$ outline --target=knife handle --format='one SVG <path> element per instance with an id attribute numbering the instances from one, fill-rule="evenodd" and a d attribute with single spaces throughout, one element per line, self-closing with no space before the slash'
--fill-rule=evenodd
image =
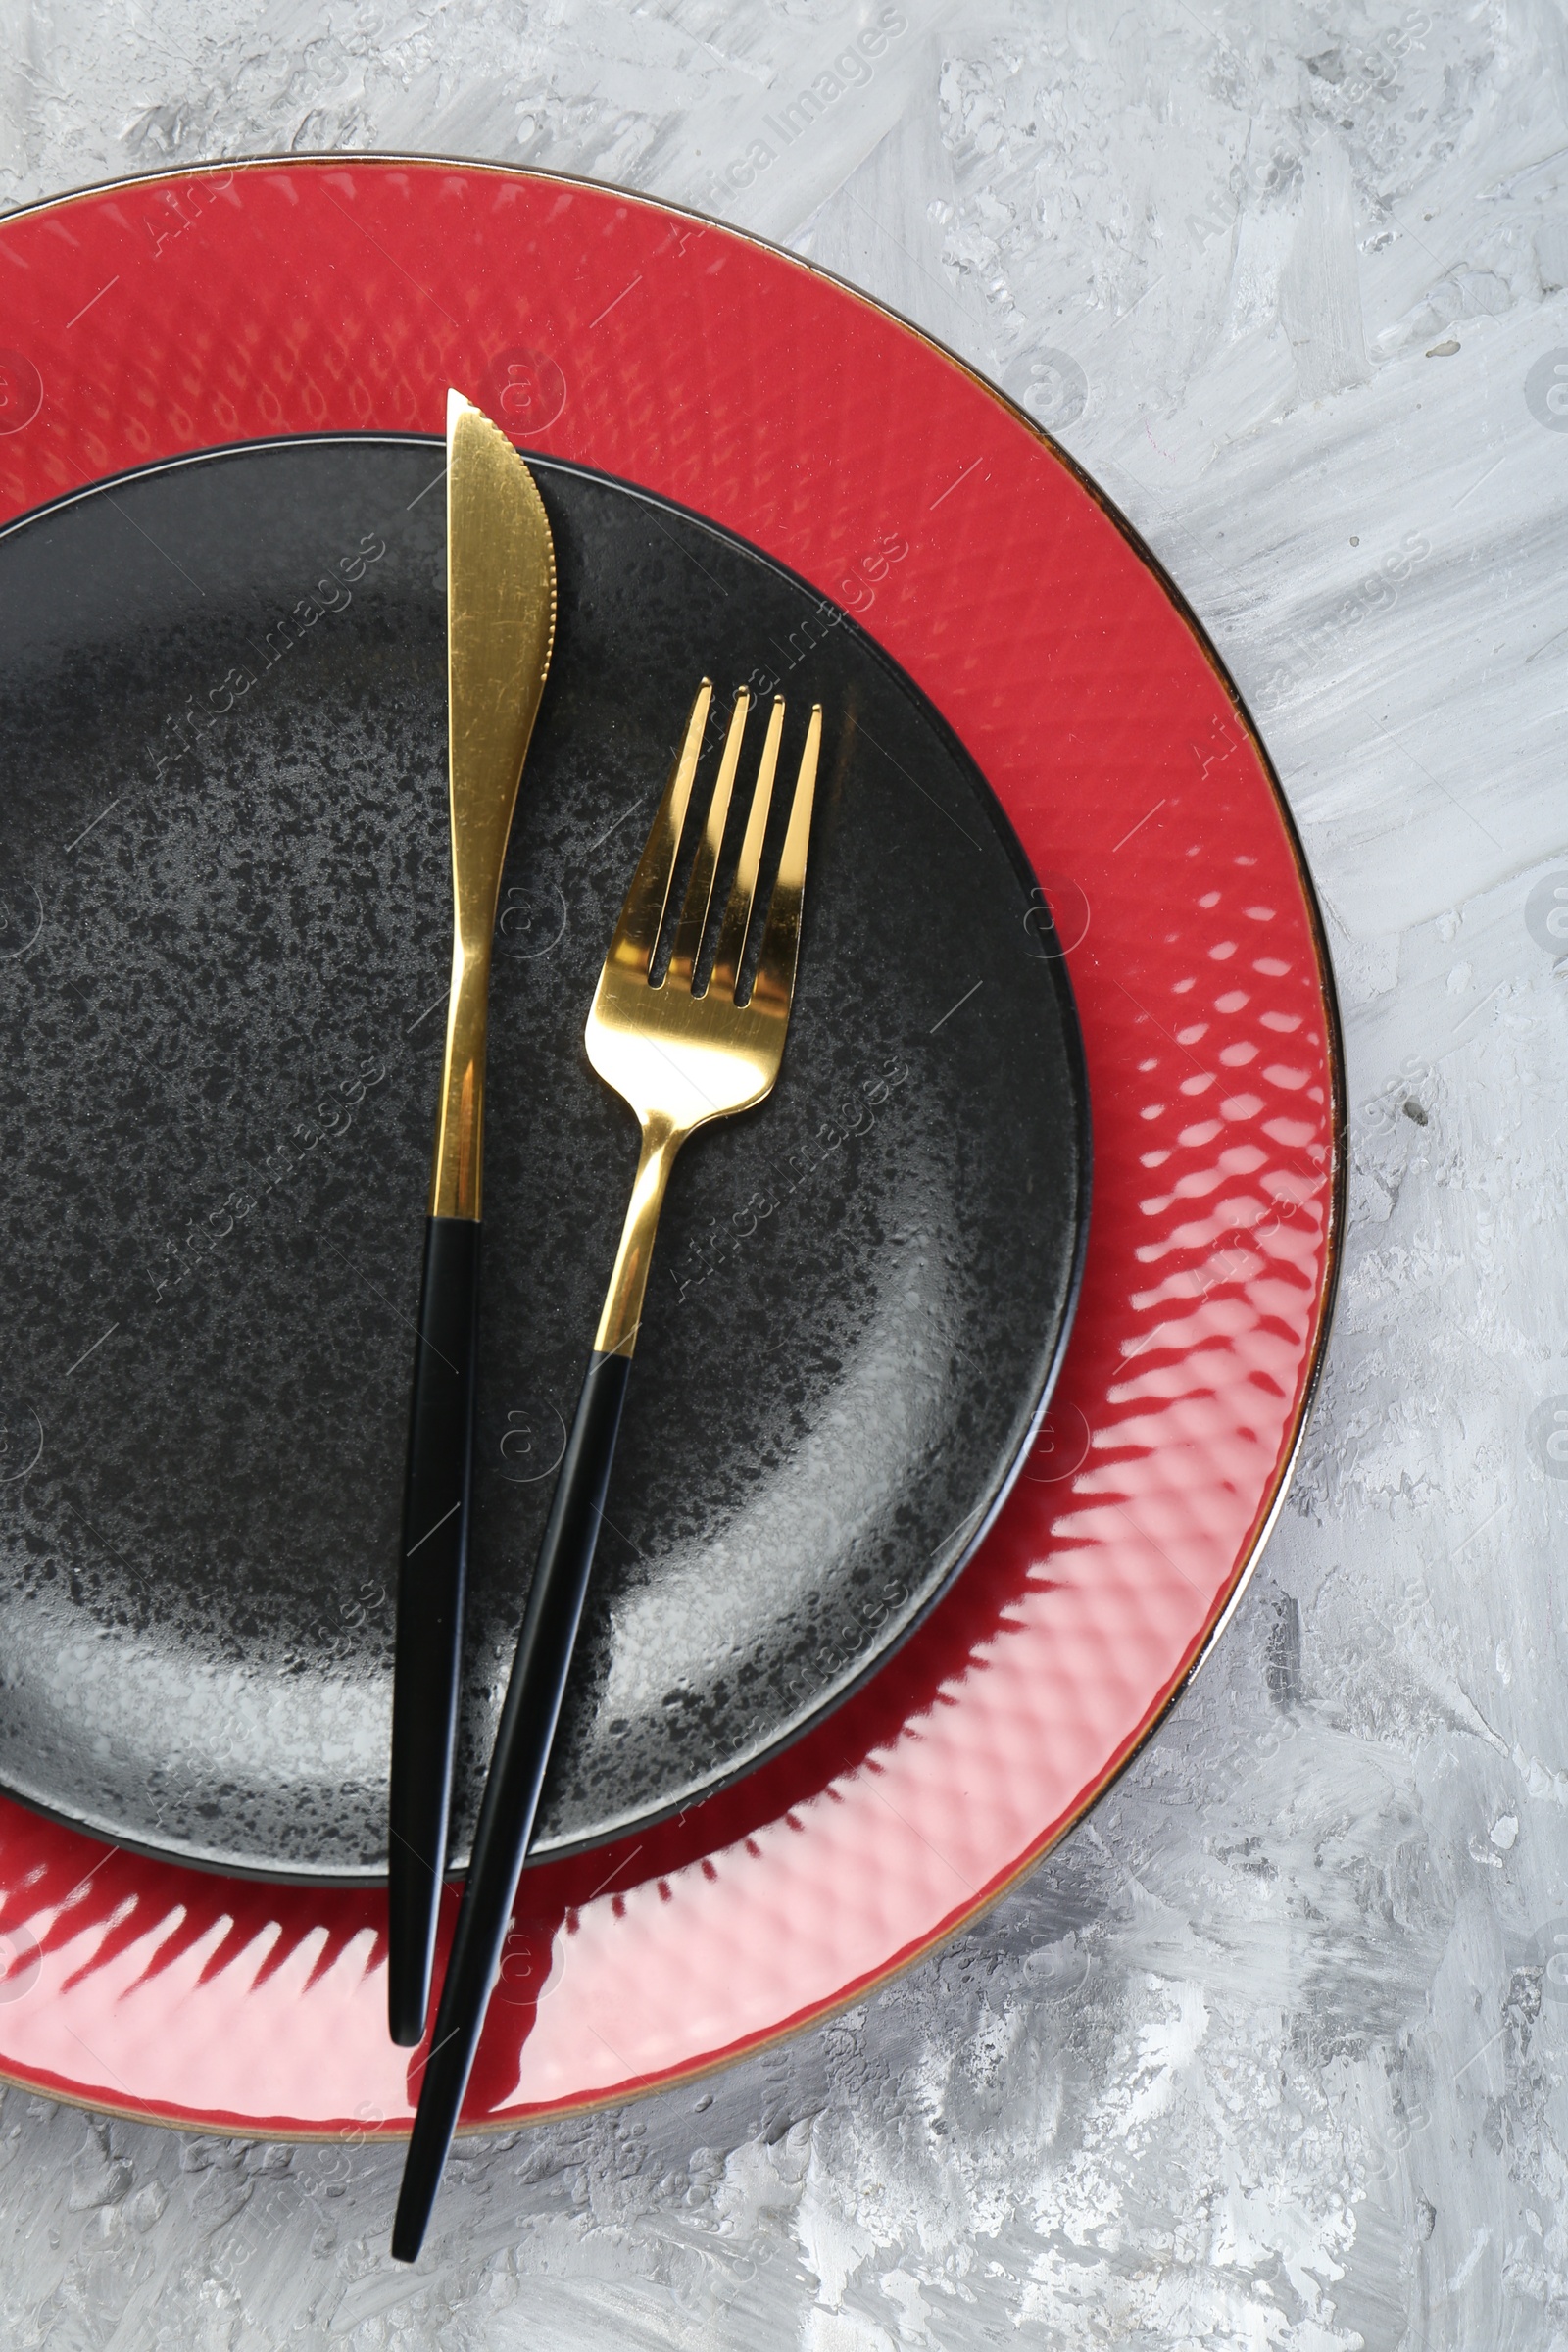
<path id="1" fill-rule="evenodd" d="M 393 1702 L 389 1838 L 389 2025 L 394 2043 L 416 2046 L 423 2033 L 446 1855 L 459 1694 L 471 1473 L 481 1225 L 471 1218 L 433 1216 L 427 1219 L 410 1423 L 398 1593 Z"/>

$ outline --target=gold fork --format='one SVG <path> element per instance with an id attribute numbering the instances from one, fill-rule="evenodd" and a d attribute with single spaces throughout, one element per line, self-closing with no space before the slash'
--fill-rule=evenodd
<path id="1" fill-rule="evenodd" d="M 751 1107 L 769 1094 L 780 1066 L 795 981 L 806 860 L 821 729 L 820 706 L 812 710 L 754 984 L 746 1006 L 734 1003 L 748 939 L 759 918 L 756 890 L 785 714 L 784 698 L 774 699 L 755 791 L 708 988 L 701 996 L 693 989 L 749 711 L 750 694 L 740 688 L 663 984 L 649 986 L 712 690 L 705 679 L 695 700 L 682 752 L 649 836 L 605 962 L 587 1024 L 586 1049 L 596 1071 L 631 1105 L 642 1127 L 642 1147 L 632 1196 L 595 1344 L 596 1354 L 631 1355 L 640 1322 L 655 1233 L 672 1165 L 683 1143 L 702 1125 Z"/>
<path id="2" fill-rule="evenodd" d="M 641 1152 L 617 1254 L 533 1578 L 482 1801 L 469 1867 L 409 2147 L 391 2244 L 395 2259 L 416 2259 L 460 2111 L 532 1831 L 578 1631 L 646 1291 L 657 1225 L 673 1163 L 683 1143 L 701 1126 L 756 1105 L 771 1091 L 780 1067 L 796 979 L 806 865 L 822 726 L 821 706 L 811 710 L 773 886 L 764 906 L 757 890 L 786 712 L 783 697 L 774 698 L 735 871 L 706 990 L 696 988 L 751 700 L 739 690 L 664 976 L 653 975 L 712 695 L 705 678 L 610 945 L 587 1023 L 589 1060 L 639 1117 Z M 735 1001 L 760 924 L 760 952 L 747 1003 Z"/>

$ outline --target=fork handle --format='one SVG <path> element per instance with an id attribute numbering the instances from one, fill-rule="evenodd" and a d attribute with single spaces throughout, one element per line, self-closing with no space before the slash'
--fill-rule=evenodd
<path id="1" fill-rule="evenodd" d="M 426 1228 L 408 1447 L 397 1610 L 389 1818 L 389 2027 L 393 2042 L 413 2047 L 423 2034 L 446 1853 L 461 1674 L 463 1621 L 470 1495 L 481 1225 L 474 1219 L 431 1216 Z"/>
<path id="2" fill-rule="evenodd" d="M 412 2262 L 418 2253 L 464 2096 L 507 1934 L 565 1690 L 599 1532 L 630 1369 L 630 1354 L 596 1352 L 590 1360 L 529 1593 L 484 1792 L 470 1863 L 405 2166 L 392 2240 L 394 2258 Z"/>

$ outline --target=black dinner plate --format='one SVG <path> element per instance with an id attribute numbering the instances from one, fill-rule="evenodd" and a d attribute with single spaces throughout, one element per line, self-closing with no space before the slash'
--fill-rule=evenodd
<path id="1" fill-rule="evenodd" d="M 333 437 L 214 452 L 95 487 L 0 536 L 0 1787 L 97 1836 L 190 1862 L 282 1878 L 384 1877 L 394 1585 L 411 1355 L 450 943 L 445 750 L 444 495 L 439 442 Z M 1072 1309 L 1087 1216 L 1088 1102 L 1071 993 L 1041 893 L 984 778 L 929 704 L 857 624 L 757 550 L 645 492 L 550 460 L 535 463 L 558 548 L 561 626 L 503 879 L 491 1004 L 478 1442 L 455 1862 L 462 1865 L 534 1556 L 636 1161 L 632 1117 L 588 1067 L 581 1033 L 602 955 L 700 676 L 789 697 L 785 772 L 813 699 L 827 714 L 798 993 L 781 1080 L 768 1102 L 687 1147 L 665 1209 L 595 1577 L 534 1853 L 593 1844 L 691 1802 L 796 1736 L 860 1682 L 934 1602 L 990 1523 L 1043 1409 Z"/>

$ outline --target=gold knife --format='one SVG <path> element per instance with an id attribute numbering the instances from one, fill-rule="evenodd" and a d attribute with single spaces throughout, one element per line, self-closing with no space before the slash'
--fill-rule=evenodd
<path id="1" fill-rule="evenodd" d="M 457 391 L 448 393 L 447 547 L 450 778 L 454 940 L 446 1045 L 430 1189 L 410 1424 L 398 1595 L 389 1824 L 389 2023 L 393 2041 L 412 2047 L 423 2034 L 447 1839 L 459 1692 L 471 1464 L 480 1243 L 483 1104 L 489 977 L 500 882 L 521 773 L 548 672 L 557 618 L 554 548 L 546 513 L 529 469 L 504 434 Z"/>

